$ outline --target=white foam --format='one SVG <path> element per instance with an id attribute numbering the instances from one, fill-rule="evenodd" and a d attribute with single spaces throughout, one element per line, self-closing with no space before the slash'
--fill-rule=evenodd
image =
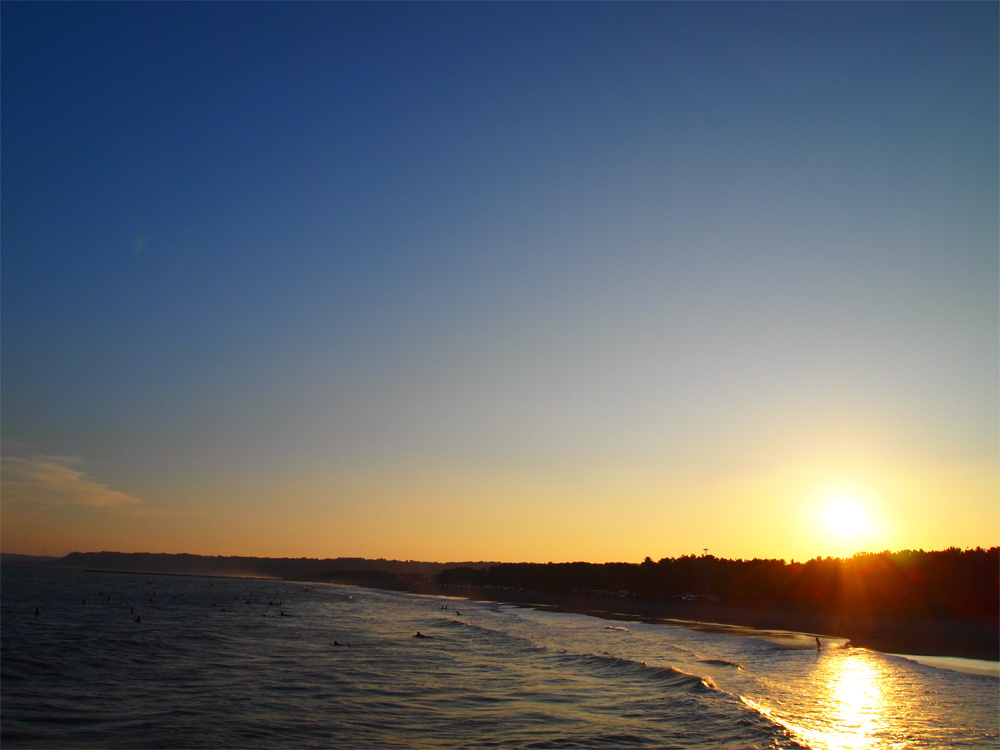
<path id="1" fill-rule="evenodd" d="M 906 654 L 893 654 L 921 664 L 937 668 L 993 677 L 1000 679 L 1000 661 L 993 661 L 955 657 L 910 655 Z"/>

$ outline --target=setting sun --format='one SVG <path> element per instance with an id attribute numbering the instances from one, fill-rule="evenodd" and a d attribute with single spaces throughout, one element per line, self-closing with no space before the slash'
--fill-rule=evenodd
<path id="1" fill-rule="evenodd" d="M 868 529 L 868 519 L 864 509 L 858 502 L 848 497 L 838 497 L 828 503 L 823 514 L 823 520 L 826 527 L 831 533 L 841 537 L 854 537 Z"/>

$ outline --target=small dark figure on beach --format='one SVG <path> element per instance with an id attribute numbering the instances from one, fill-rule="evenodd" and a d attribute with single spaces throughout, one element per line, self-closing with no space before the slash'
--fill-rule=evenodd
<path id="1" fill-rule="evenodd" d="M 818 635 L 815 639 L 816 643 L 816 647 L 818 651 L 821 649 L 821 643 L 819 638 Z"/>

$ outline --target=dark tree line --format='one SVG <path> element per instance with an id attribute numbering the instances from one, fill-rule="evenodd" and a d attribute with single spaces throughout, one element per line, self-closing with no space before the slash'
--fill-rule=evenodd
<path id="1" fill-rule="evenodd" d="M 552 593 L 627 592 L 644 597 L 668 598 L 692 594 L 714 594 L 727 603 L 754 604 L 835 612 L 929 616 L 996 617 L 1000 611 L 1000 547 L 961 550 L 957 548 L 927 552 L 922 550 L 857 554 L 851 558 L 818 558 L 802 563 L 774 559 L 730 560 L 707 555 L 653 560 L 648 556 L 642 564 L 618 563 L 503 563 L 480 568 L 464 567 L 445 569 L 436 576 L 439 584 L 505 587 Z"/>

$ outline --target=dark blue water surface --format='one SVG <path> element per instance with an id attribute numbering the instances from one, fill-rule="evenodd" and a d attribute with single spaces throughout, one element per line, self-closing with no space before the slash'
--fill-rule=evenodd
<path id="1" fill-rule="evenodd" d="M 818 748 L 997 748 L 1000 683 L 995 675 L 963 672 L 830 642 L 818 653 L 812 640 L 799 635 L 724 628 L 700 629 L 608 620 L 500 605 L 359 588 L 269 580 L 136 575 L 5 565 L 2 570 L 2 638 L 0 642 L 0 743 L 3 747 L 180 748 L 394 748 Z"/>

